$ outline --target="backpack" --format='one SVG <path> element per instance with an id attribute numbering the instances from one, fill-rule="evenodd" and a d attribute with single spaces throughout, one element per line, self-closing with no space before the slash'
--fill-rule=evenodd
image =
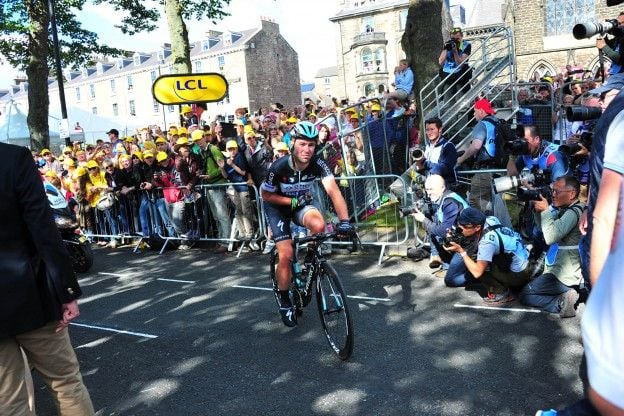
<path id="1" fill-rule="evenodd" d="M 511 128 L 511 123 L 503 119 L 495 117 L 487 117 L 482 120 L 495 126 L 495 154 L 492 159 L 495 167 L 502 168 L 506 168 L 510 154 L 506 150 L 506 143 L 510 142 L 516 139 L 515 131 Z"/>
<path id="2" fill-rule="evenodd" d="M 504 228 L 501 224 L 491 226 L 484 228 L 484 234 L 493 231 L 498 238 L 499 250 L 499 254 L 495 255 L 492 260 L 492 263 L 497 266 L 499 270 L 508 272 L 511 270 L 511 266 L 513 259 L 514 254 L 505 251 L 504 243 L 500 234 L 496 230 Z"/>

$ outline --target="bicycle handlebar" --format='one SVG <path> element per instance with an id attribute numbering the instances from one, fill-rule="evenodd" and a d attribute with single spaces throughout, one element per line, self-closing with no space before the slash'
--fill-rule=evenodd
<path id="1" fill-rule="evenodd" d="M 295 244 L 302 244 L 310 242 L 314 242 L 321 243 L 329 239 L 339 237 L 338 233 L 334 231 L 335 232 L 328 232 L 318 233 L 310 236 L 300 237 L 296 236 L 292 238 Z M 357 251 L 360 240 L 356 231 L 350 238 L 352 243 L 352 251 Z"/>

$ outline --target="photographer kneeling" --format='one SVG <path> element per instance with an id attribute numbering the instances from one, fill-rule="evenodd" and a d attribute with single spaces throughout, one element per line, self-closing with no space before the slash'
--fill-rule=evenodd
<path id="1" fill-rule="evenodd" d="M 476 261 L 471 258 L 463 246 L 454 241 L 448 241 L 444 248 L 450 252 L 459 253 L 468 272 L 476 279 L 482 282 L 488 290 L 487 296 L 482 299 L 486 304 L 498 304 L 512 301 L 514 298 L 509 289 L 521 289 L 530 279 L 528 252 L 520 235 L 512 229 L 501 225 L 497 218 L 492 216 L 486 217 L 480 210 L 470 207 L 461 212 L 458 219 L 458 226 L 461 230 L 463 236 L 470 241 L 478 241 Z"/>
<path id="2" fill-rule="evenodd" d="M 564 176 L 555 181 L 552 186 L 553 203 L 549 206 L 547 199 L 543 197 L 539 200 L 534 202 L 533 207 L 536 224 L 543 233 L 545 241 L 549 246 L 545 261 L 545 268 L 543 274 L 533 280 L 524 287 L 520 293 L 520 301 L 527 306 L 534 306 L 551 313 L 559 313 L 562 318 L 576 316 L 574 307 L 579 296 L 575 288 L 581 282 L 581 271 L 578 245 L 581 235 L 578 227 L 578 223 L 584 209 L 585 205 L 579 201 L 580 184 L 576 178 L 569 176 Z"/>
<path id="3" fill-rule="evenodd" d="M 443 248 L 443 241 L 449 228 L 453 227 L 461 211 L 468 207 L 468 203 L 459 195 L 446 189 L 444 178 L 439 175 L 432 175 L 426 178 L 425 189 L 432 205 L 436 204 L 437 208 L 431 219 L 427 218 L 423 212 L 416 207 L 411 214 L 417 221 L 422 223 L 430 238 L 431 243 L 430 268 L 437 268 L 441 266 L 446 270 L 445 282 L 447 286 L 456 287 L 465 285 L 465 267 L 460 256 L 446 252 Z M 426 257 L 424 250 L 419 247 L 412 250 L 422 250 L 420 259 Z"/>

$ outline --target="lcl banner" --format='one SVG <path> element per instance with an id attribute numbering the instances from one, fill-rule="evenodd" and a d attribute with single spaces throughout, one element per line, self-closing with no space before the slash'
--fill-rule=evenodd
<path id="1" fill-rule="evenodd" d="M 193 74 L 178 74 L 164 75 L 157 78 L 154 82 L 152 88 L 152 93 L 155 100 L 164 105 L 183 104 L 199 102 L 214 102 L 221 101 L 228 94 L 228 85 L 226 80 L 221 74 L 215 73 L 197 73 Z"/>

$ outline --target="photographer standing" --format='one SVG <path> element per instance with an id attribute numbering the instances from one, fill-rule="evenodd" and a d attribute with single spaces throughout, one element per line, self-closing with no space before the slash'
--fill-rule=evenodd
<path id="1" fill-rule="evenodd" d="M 617 32 L 613 38 L 596 38 L 596 47 L 606 56 L 611 60 L 611 65 L 609 71 L 609 75 L 613 75 L 624 71 L 624 34 L 621 27 L 624 23 L 624 12 L 621 12 L 617 18 L 618 27 Z"/>
<path id="2" fill-rule="evenodd" d="M 463 39 L 462 29 L 458 27 L 454 27 L 450 33 L 450 40 L 445 43 L 444 47 L 439 56 L 439 64 L 441 67 L 439 75 L 442 80 L 443 88 L 448 88 L 448 98 L 451 98 L 461 90 L 465 94 L 469 89 L 469 84 L 471 76 L 471 70 L 467 63 L 469 57 L 471 53 L 471 44 Z"/>
<path id="3" fill-rule="evenodd" d="M 470 207 L 461 212 L 458 219 L 458 225 L 464 237 L 470 240 L 478 240 L 478 247 L 476 261 L 471 258 L 464 247 L 452 240 L 444 247 L 448 252 L 459 253 L 469 273 L 476 279 L 481 281 L 487 288 L 488 292 L 483 301 L 488 304 L 498 304 L 512 301 L 514 298 L 509 289 L 518 289 L 525 285 L 530 279 L 528 252 L 520 235 L 510 228 L 502 226 L 497 218 L 492 216 L 486 217 L 480 210 Z"/>
<path id="4" fill-rule="evenodd" d="M 568 173 L 569 166 L 567 157 L 562 153 L 558 151 L 559 145 L 542 140 L 535 125 L 526 125 L 524 128 L 524 144 L 519 140 L 513 142 L 512 154 L 518 157 L 514 160 L 510 159 L 506 169 L 509 176 L 516 176 L 525 168 L 529 170 L 536 168 L 540 170 L 549 172 L 552 180 L 557 180 L 559 177 L 564 176 Z"/>
<path id="5" fill-rule="evenodd" d="M 580 183 L 576 178 L 569 176 L 564 176 L 552 183 L 552 205 L 543 197 L 538 201 L 534 202 L 533 207 L 536 224 L 543 234 L 546 243 L 549 247 L 545 260 L 545 268 L 543 274 L 529 282 L 522 290 L 519 296 L 522 303 L 528 306 L 534 306 L 551 313 L 559 313 L 562 318 L 571 317 L 577 315 L 574 308 L 579 296 L 574 286 L 578 286 L 581 280 L 581 272 L 578 245 L 581 235 L 577 226 L 585 206 L 578 200 L 580 189 Z"/>
<path id="6" fill-rule="evenodd" d="M 430 175 L 425 182 L 425 188 L 430 200 L 430 205 L 438 206 L 431 219 L 426 217 L 424 212 L 416 208 L 412 214 L 416 221 L 422 223 L 430 238 L 431 243 L 430 268 L 436 268 L 441 266 L 446 269 L 445 284 L 450 287 L 464 286 L 466 281 L 465 276 L 466 269 L 460 255 L 447 252 L 443 248 L 443 242 L 448 230 L 453 227 L 461 211 L 468 207 L 468 203 L 459 195 L 446 189 L 444 179 L 438 175 Z M 420 259 L 426 257 L 423 248 L 416 248 L 417 254 L 421 255 Z M 467 250 L 473 255 L 476 250 L 476 244 Z"/>
<path id="7" fill-rule="evenodd" d="M 455 145 L 443 136 L 442 119 L 435 117 L 425 121 L 425 131 L 428 141 L 427 145 L 424 152 L 421 157 L 414 157 L 416 165 L 416 170 L 420 173 L 426 172 L 430 175 L 438 175 L 442 176 L 448 187 L 451 188 L 456 185 L 457 181 L 455 166 L 457 159 L 457 151 Z M 417 156 L 418 150 L 414 150 L 413 155 Z"/>

